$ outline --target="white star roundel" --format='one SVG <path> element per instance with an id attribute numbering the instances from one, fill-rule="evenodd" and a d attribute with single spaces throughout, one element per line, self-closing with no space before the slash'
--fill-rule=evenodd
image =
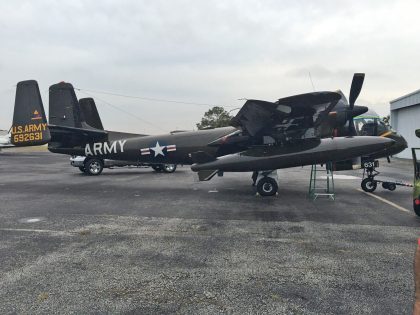
<path id="1" fill-rule="evenodd" d="M 150 149 L 154 151 L 155 155 L 153 156 L 158 157 L 156 156 L 160 155 L 164 156 L 163 149 L 166 147 L 164 146 L 160 146 L 159 142 L 157 140 L 155 147 L 150 147 Z"/>

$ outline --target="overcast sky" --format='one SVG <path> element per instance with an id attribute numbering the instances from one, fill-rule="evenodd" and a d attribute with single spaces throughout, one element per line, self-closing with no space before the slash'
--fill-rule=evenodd
<path id="1" fill-rule="evenodd" d="M 342 90 L 348 94 L 353 72 L 366 72 L 365 84 L 357 103 L 369 106 L 382 115 L 389 113 L 389 101 L 420 88 L 420 1 L 295 1 L 220 0 L 80 1 L 0 1 L 0 129 L 8 129 L 11 124 L 16 82 L 35 78 L 41 87 L 44 104 L 48 112 L 48 86 L 61 81 L 70 82 L 78 88 L 154 98 L 230 106 L 229 110 L 242 105 L 240 98 L 253 98 L 273 101 L 279 98 L 313 90 L 309 77 L 310 72 L 316 90 Z M 158 102 L 78 92 L 79 98 L 94 95 L 106 129 L 134 132 L 160 133 L 176 129 L 192 129 L 209 106 Z"/>

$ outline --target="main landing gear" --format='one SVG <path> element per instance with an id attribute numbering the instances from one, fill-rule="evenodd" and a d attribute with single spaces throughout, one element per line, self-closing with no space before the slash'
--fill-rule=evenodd
<path id="1" fill-rule="evenodd" d="M 154 171 L 158 172 L 171 173 L 175 172 L 177 165 L 175 164 L 154 164 L 150 166 L 152 167 Z"/>
<path id="2" fill-rule="evenodd" d="M 252 178 L 253 180 L 253 186 L 256 186 L 257 190 L 257 193 L 262 196 L 272 196 L 277 194 L 278 190 L 278 181 L 277 170 L 272 170 L 270 171 L 263 171 L 253 172 Z"/>
<path id="3" fill-rule="evenodd" d="M 379 161 L 375 160 L 376 161 L 366 161 L 361 164 L 364 170 L 363 175 L 363 179 L 361 183 L 361 188 L 366 192 L 373 192 L 376 190 L 378 183 L 381 183 L 383 188 L 393 192 L 397 186 L 413 187 L 413 185 L 405 183 L 394 181 L 388 181 L 378 180 L 374 178 L 381 173 L 376 170 L 379 165 Z"/>

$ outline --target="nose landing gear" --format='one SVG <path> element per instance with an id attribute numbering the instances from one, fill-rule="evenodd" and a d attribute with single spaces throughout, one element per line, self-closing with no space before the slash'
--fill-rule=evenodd
<path id="1" fill-rule="evenodd" d="M 374 178 L 381 173 L 376 170 L 379 165 L 379 161 L 375 160 L 376 161 L 365 161 L 361 164 L 364 170 L 363 175 L 363 179 L 361 183 L 361 188 L 366 192 L 373 192 L 376 190 L 378 183 L 381 183 L 383 188 L 393 192 L 397 186 L 413 187 L 413 185 L 396 181 L 388 181 L 378 180 Z"/>
<path id="2" fill-rule="evenodd" d="M 372 192 L 376 190 L 377 186 L 377 181 L 372 177 L 367 177 L 369 178 L 364 178 L 361 183 L 361 185 L 362 189 L 366 192 Z"/>

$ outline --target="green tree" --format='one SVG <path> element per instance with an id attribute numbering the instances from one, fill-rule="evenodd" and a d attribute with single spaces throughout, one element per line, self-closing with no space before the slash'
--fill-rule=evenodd
<path id="1" fill-rule="evenodd" d="M 196 124 L 197 128 L 199 129 L 203 129 L 216 128 L 229 126 L 230 121 L 232 117 L 224 108 L 219 106 L 215 106 L 206 112 L 201 120 L 201 122 Z"/>

